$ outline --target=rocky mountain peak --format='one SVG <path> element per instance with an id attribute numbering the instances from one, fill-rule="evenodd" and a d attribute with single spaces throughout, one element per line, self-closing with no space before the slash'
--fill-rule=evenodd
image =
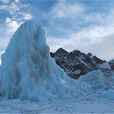
<path id="1" fill-rule="evenodd" d="M 109 67 L 101 67 L 102 65 L 104 66 L 104 62 L 105 63 L 109 64 L 109 63 L 106 62 L 106 61 L 99 58 L 95 56 L 90 53 L 86 54 L 81 52 L 82 51 L 76 50 L 69 52 L 68 52 L 62 48 L 60 48 L 54 53 L 51 52 L 50 55 L 51 53 L 51 57 L 55 58 L 56 63 L 71 77 L 75 79 L 76 79 L 82 75 L 86 74 L 91 71 L 98 69 L 102 70 L 103 72 L 107 71 L 105 72 L 109 72 L 110 68 Z M 110 65 L 114 66 L 111 63 L 110 63 Z"/>

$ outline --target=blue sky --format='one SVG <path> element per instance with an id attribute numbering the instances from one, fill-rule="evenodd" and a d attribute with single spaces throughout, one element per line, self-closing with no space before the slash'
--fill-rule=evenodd
<path id="1" fill-rule="evenodd" d="M 70 51 L 74 49 L 78 49 L 86 53 L 90 52 L 99 57 L 109 60 L 113 58 L 114 58 L 114 0 L 0 0 L 0 55 L 3 53 L 7 46 L 9 42 L 11 37 L 16 30 L 24 21 L 32 19 L 33 20 L 37 23 L 43 25 L 45 28 L 47 32 L 47 41 L 51 51 L 54 51 L 61 47 L 65 48 L 66 50 Z"/>

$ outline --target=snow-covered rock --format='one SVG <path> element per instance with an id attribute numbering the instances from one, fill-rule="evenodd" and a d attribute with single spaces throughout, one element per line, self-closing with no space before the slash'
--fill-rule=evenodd
<path id="1" fill-rule="evenodd" d="M 109 64 L 112 70 L 114 70 L 114 60 L 110 60 L 112 61 L 109 61 Z"/>
<path id="2" fill-rule="evenodd" d="M 104 62 L 103 64 L 99 64 L 98 63 L 97 68 L 102 69 L 106 69 L 111 70 L 111 68 L 108 62 Z"/>
<path id="3" fill-rule="evenodd" d="M 71 51 L 73 52 L 68 52 L 65 50 L 61 48 L 60 48 L 54 53 L 51 52 L 50 54 L 52 58 L 53 57 L 58 65 L 71 77 L 75 79 L 79 78 L 82 75 L 88 74 L 87 73 L 97 69 L 101 70 L 99 69 L 103 70 L 104 73 L 105 71 L 108 72 L 105 70 L 109 70 L 108 73 L 111 70 L 110 67 L 109 63 L 95 56 L 90 53 L 86 54 L 81 52 L 82 51 L 77 50 Z"/>
<path id="4" fill-rule="evenodd" d="M 82 82 L 86 82 L 86 83 L 91 85 L 89 86 L 91 86 L 93 91 L 95 92 L 97 90 L 104 90 L 102 89 L 106 90 L 110 88 L 111 87 L 111 83 L 109 82 L 111 82 L 111 78 L 110 77 L 106 77 L 102 71 L 100 70 L 95 70 L 91 72 L 89 72 L 89 73 L 85 75 L 80 77 L 78 80 Z"/>

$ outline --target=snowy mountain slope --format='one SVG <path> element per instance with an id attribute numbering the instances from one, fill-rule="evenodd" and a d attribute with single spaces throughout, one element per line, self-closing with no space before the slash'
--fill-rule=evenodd
<path id="1" fill-rule="evenodd" d="M 52 58 L 54 58 L 57 64 L 71 77 L 75 79 L 79 78 L 80 76 L 88 73 L 89 72 L 96 70 L 101 70 L 104 74 L 108 76 L 108 75 L 110 76 L 111 75 L 111 71 L 113 70 L 111 66 L 112 64 L 105 61 L 100 59 L 100 58 L 97 57 L 92 55 L 91 53 L 86 54 L 81 52 L 82 51 L 77 50 L 71 51 L 73 52 L 68 52 L 65 50 L 61 48 L 59 49 L 54 53 L 51 52 L 50 54 Z"/>

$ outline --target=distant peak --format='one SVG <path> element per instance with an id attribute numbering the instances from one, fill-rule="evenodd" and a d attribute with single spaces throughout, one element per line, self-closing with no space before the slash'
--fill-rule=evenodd
<path id="1" fill-rule="evenodd" d="M 92 56 L 92 52 L 91 54 L 90 52 L 86 55 L 91 56 Z"/>
<path id="2" fill-rule="evenodd" d="M 75 50 L 72 51 L 72 53 L 81 53 L 81 51 L 75 49 Z"/>
<path id="3" fill-rule="evenodd" d="M 65 50 L 63 48 L 59 48 L 58 50 Z"/>
<path id="4" fill-rule="evenodd" d="M 69 53 L 67 51 L 62 48 L 59 48 L 56 52 L 56 53 L 61 52 L 66 52 Z"/>

